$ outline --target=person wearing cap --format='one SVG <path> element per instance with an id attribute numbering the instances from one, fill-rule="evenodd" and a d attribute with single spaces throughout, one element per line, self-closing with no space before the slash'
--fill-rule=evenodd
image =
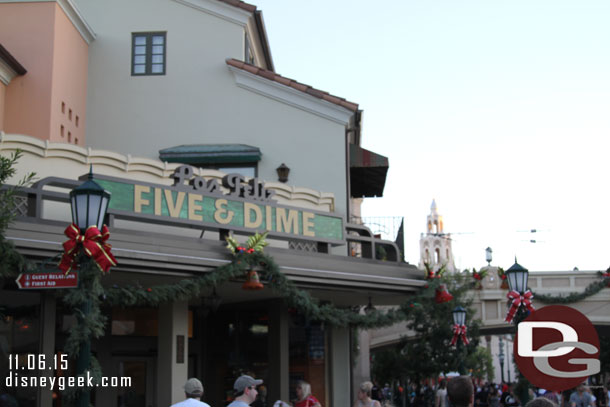
<path id="1" fill-rule="evenodd" d="M 207 403 L 200 401 L 200 400 L 203 395 L 204 391 L 202 382 L 195 378 L 191 378 L 187 380 L 184 386 L 185 396 L 186 394 L 186 399 L 178 403 L 172 405 L 171 407 L 211 407 Z"/>
<path id="2" fill-rule="evenodd" d="M 257 395 L 257 391 L 256 386 L 257 386 L 263 383 L 263 380 L 259 380 L 255 379 L 250 376 L 246 375 L 242 375 L 235 380 L 234 386 L 235 400 L 230 404 L 226 407 L 248 407 L 255 400 Z"/>

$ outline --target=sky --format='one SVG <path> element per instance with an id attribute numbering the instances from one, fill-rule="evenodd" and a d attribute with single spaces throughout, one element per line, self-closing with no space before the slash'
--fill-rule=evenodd
<path id="1" fill-rule="evenodd" d="M 250 0 L 263 14 L 276 72 L 359 104 L 363 112 L 362 147 L 388 157 L 390 165 L 383 197 L 365 199 L 363 216 L 399 216 L 405 219 L 405 260 L 418 264 L 420 234 L 426 231 L 426 220 L 433 198 L 444 220 L 446 233 L 451 233 L 456 266 L 461 269 L 485 266 L 485 247 L 493 248 L 493 265 L 508 268 L 516 261 L 531 271 L 605 270 L 610 266 L 609 215 L 610 71 L 610 0 L 390 0 L 379 2 L 356 0 Z"/>

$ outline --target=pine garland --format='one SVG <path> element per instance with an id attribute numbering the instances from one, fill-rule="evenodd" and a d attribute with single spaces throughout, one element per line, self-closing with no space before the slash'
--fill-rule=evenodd
<path id="1" fill-rule="evenodd" d="M 200 296 L 212 287 L 220 285 L 228 281 L 245 275 L 247 271 L 255 267 L 261 275 L 261 280 L 267 283 L 268 287 L 285 299 L 288 306 L 296 308 L 302 314 L 311 320 L 341 327 L 350 326 L 361 328 L 371 328 L 391 325 L 397 322 L 407 320 L 412 308 L 421 302 L 421 298 L 432 297 L 441 280 L 437 279 L 431 282 L 419 293 L 411 297 L 397 308 L 382 312 L 374 310 L 365 314 L 361 314 L 350 309 L 340 308 L 332 304 L 321 304 L 306 291 L 299 288 L 280 271 L 273 258 L 261 252 L 238 252 L 232 262 L 218 268 L 214 271 L 205 275 L 182 280 L 174 284 L 159 285 L 147 288 L 139 286 L 114 287 L 106 289 L 105 293 L 107 305 L 127 307 L 136 305 L 157 306 L 161 303 L 178 300 L 186 300 Z"/>
<path id="2" fill-rule="evenodd" d="M 595 281 L 588 285 L 583 292 L 572 292 L 567 295 L 560 295 L 538 294 L 533 292 L 535 299 L 546 304 L 567 304 L 577 302 L 596 294 L 606 287 L 610 287 L 610 268 L 608 268 L 605 273 L 598 272 L 598 274 L 601 278 L 601 280 Z"/>

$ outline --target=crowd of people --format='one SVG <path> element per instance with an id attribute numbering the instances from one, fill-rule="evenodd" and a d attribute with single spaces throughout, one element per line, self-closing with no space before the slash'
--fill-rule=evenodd
<path id="1" fill-rule="evenodd" d="M 483 382 L 478 382 L 467 376 L 459 376 L 449 380 L 443 379 L 435 383 L 428 381 L 417 383 L 410 383 L 406 388 L 399 385 L 392 387 L 387 383 L 382 387 L 373 382 L 367 381 L 362 383 L 357 390 L 353 407 L 609 407 L 610 393 L 610 385 L 590 387 L 582 383 L 574 389 L 562 392 L 542 389 L 529 389 L 528 403 L 522 403 L 515 391 L 515 385 L 507 383 L 498 384 Z M 243 374 L 234 383 L 234 400 L 227 407 L 266 407 L 267 403 L 258 387 L 264 382 Z M 296 399 L 289 403 L 282 401 L 276 401 L 273 407 L 322 407 L 321 403 L 312 393 L 310 384 L 301 380 L 296 387 Z M 185 400 L 170 407 L 211 407 L 200 400 L 205 392 L 202 384 L 197 378 L 191 378 L 184 384 Z M 464 405 L 467 396 L 470 400 Z"/>
<path id="2" fill-rule="evenodd" d="M 413 382 L 404 387 L 398 383 L 391 387 L 387 382 L 383 387 L 373 381 L 371 393 L 371 398 L 379 403 L 383 407 L 389 406 L 402 407 L 453 407 L 449 401 L 447 390 L 448 380 L 444 379 L 435 383 L 431 381 Z M 543 398 L 552 401 L 556 407 L 609 407 L 610 391 L 610 382 L 607 386 L 591 386 L 581 385 L 576 388 L 562 392 L 534 388 L 529 390 L 529 401 L 538 398 Z M 473 407 L 522 407 L 523 405 L 515 391 L 515 384 L 505 383 L 500 384 L 476 381 L 471 379 L 474 393 Z"/>

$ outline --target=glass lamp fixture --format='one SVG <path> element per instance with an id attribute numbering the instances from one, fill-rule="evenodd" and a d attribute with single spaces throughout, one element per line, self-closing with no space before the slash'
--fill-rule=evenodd
<path id="1" fill-rule="evenodd" d="M 276 169 L 278 176 L 278 180 L 281 182 L 285 183 L 288 181 L 288 177 L 290 172 L 290 168 L 283 163 Z"/>
<path id="2" fill-rule="evenodd" d="M 515 264 L 511 266 L 507 271 L 506 269 L 506 274 L 509 285 L 511 291 L 515 291 L 520 293 L 524 293 L 527 289 L 528 281 L 528 270 L 523 267 L 517 263 L 515 258 Z"/>
<path id="3" fill-rule="evenodd" d="M 452 312 L 453 317 L 453 321 L 455 325 L 459 325 L 460 326 L 465 325 L 466 314 L 466 310 L 462 307 L 461 306 L 457 306 Z"/>
<path id="4" fill-rule="evenodd" d="M 70 191 L 70 198 L 72 214 L 72 221 L 79 228 L 82 234 L 89 226 L 95 226 L 99 229 L 102 228 L 109 201 L 111 197 L 111 193 L 105 190 L 93 180 L 92 166 L 91 166 L 87 181 Z"/>
<path id="5" fill-rule="evenodd" d="M 485 250 L 486 258 L 487 263 L 488 261 L 488 266 L 489 266 L 492 260 L 492 249 L 489 247 L 488 246 Z"/>

